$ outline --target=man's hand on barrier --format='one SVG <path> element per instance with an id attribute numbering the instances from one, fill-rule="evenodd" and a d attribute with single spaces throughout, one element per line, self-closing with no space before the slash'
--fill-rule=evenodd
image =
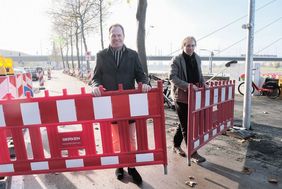
<path id="1" fill-rule="evenodd" d="M 142 92 L 147 92 L 151 90 L 151 87 L 147 84 L 142 84 Z"/>
<path id="2" fill-rule="evenodd" d="M 93 86 L 92 93 L 95 97 L 96 96 L 101 96 L 101 93 L 100 88 L 95 86 L 94 88 Z"/>
<path id="3" fill-rule="evenodd" d="M 193 89 L 196 90 L 198 90 L 198 86 L 194 85 L 193 84 Z"/>

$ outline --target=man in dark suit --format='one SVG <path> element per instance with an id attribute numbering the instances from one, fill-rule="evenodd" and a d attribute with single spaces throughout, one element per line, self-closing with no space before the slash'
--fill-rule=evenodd
<path id="1" fill-rule="evenodd" d="M 122 84 L 124 89 L 135 89 L 135 81 L 142 82 L 142 92 L 147 92 L 152 88 L 147 84 L 148 82 L 147 78 L 144 73 L 139 57 L 136 51 L 128 48 L 124 45 L 124 31 L 123 27 L 119 24 L 115 24 L 109 27 L 109 37 L 110 43 L 109 47 L 97 53 L 96 60 L 96 66 L 94 70 L 93 83 L 93 92 L 92 90 L 94 96 L 101 96 L 99 85 L 103 85 L 104 89 L 110 91 L 118 89 L 118 84 Z M 131 150 L 136 150 L 136 134 L 135 121 L 131 120 L 129 123 L 130 136 Z M 118 128 L 117 124 L 112 123 L 112 127 L 113 145 L 115 151 L 120 151 Z M 140 175 L 135 168 L 129 166 L 128 171 L 129 175 L 131 175 L 133 179 L 136 184 L 142 184 L 142 179 Z M 124 176 L 124 172 L 123 168 L 117 168 L 115 174 L 116 172 L 117 179 L 121 180 Z"/>

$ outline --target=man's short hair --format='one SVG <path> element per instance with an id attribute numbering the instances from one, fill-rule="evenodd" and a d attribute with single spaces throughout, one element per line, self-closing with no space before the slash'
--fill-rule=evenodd
<path id="1" fill-rule="evenodd" d="M 192 40 L 195 42 L 195 47 L 197 44 L 195 37 L 191 36 L 187 36 L 187 37 L 183 39 L 181 47 L 182 50 L 183 48 L 187 42 L 187 41 Z"/>
<path id="2" fill-rule="evenodd" d="M 123 35 L 126 35 L 124 33 L 124 29 L 122 25 L 117 23 L 118 24 L 114 24 L 109 27 L 109 33 L 113 27 L 120 27 L 122 31 Z"/>

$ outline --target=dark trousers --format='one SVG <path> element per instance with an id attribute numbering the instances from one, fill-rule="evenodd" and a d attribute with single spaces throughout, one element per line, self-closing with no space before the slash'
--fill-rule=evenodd
<path id="1" fill-rule="evenodd" d="M 182 140 L 184 139 L 187 146 L 187 122 L 188 106 L 187 104 L 179 102 L 176 102 L 175 105 L 176 111 L 180 122 L 177 127 L 173 140 L 174 144 L 174 147 L 180 147 L 181 145 Z"/>

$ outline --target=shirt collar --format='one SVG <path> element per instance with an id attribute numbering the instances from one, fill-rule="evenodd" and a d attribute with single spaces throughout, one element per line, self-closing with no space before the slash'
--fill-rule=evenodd
<path id="1" fill-rule="evenodd" d="M 110 49 L 112 53 L 120 51 L 120 52 L 124 52 L 126 48 L 124 44 L 120 50 L 113 49 L 110 45 L 109 48 Z"/>

